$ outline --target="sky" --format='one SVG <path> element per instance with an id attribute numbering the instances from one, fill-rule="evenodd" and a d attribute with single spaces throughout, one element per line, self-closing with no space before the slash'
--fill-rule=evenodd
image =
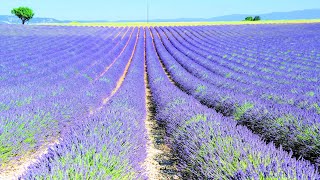
<path id="1" fill-rule="evenodd" d="M 311 9 L 320 9 L 320 4 L 319 0 L 235 0 L 0 0 L 0 15 L 10 15 L 11 8 L 22 6 L 27 6 L 33 9 L 35 13 L 35 17 L 44 17 L 55 18 L 61 20 L 106 20 L 110 21 L 125 20 L 145 20 L 147 16 L 147 1 L 149 1 L 149 19 L 165 19 L 188 18 L 209 18 L 219 16 L 234 14 L 251 14 L 256 15 L 273 12 L 284 12 L 296 10 Z"/>

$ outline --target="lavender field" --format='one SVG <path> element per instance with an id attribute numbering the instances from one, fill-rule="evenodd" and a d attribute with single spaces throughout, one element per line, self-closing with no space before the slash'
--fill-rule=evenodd
<path id="1" fill-rule="evenodd" d="M 186 179 L 277 179 L 316 180 L 320 178 L 320 23 L 310 23 L 308 24 L 265 24 L 197 26 L 106 27 L 38 26 L 0 25 L 0 179 Z"/>

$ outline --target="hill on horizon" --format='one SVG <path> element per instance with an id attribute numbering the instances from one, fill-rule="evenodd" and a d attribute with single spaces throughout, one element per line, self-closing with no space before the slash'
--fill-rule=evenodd
<path id="1" fill-rule="evenodd" d="M 286 12 L 277 12 L 262 14 L 234 14 L 230 15 L 220 16 L 209 18 L 190 18 L 168 19 L 153 19 L 149 22 L 193 22 L 228 21 L 239 21 L 244 20 L 245 17 L 250 16 L 254 16 L 258 15 L 264 20 L 285 20 L 308 19 L 320 19 L 320 9 L 308 9 L 306 10 L 301 10 Z M 37 17 L 30 20 L 29 24 L 42 23 L 66 23 L 74 21 L 87 23 L 90 22 L 113 22 L 106 20 L 59 20 L 52 18 L 45 18 Z M 20 19 L 14 16 L 8 15 L 0 15 L 0 24 L 21 24 Z M 120 20 L 115 22 L 143 22 L 146 20 Z"/>
<path id="2" fill-rule="evenodd" d="M 0 24 L 21 24 L 21 20 L 17 17 L 12 15 L 0 15 Z M 46 18 L 36 17 L 32 19 L 31 19 L 29 23 L 28 21 L 28 24 L 41 23 L 56 23 L 71 22 L 69 21 L 62 21 L 52 18 Z"/>
<path id="3" fill-rule="evenodd" d="M 240 21 L 245 19 L 245 17 L 250 16 L 254 16 L 258 15 L 259 16 L 264 20 L 286 20 L 307 19 L 320 19 L 320 9 L 308 9 L 306 10 L 301 10 L 286 12 L 277 12 L 262 14 L 234 14 L 230 15 L 220 16 L 209 18 L 190 18 L 170 19 L 161 19 L 151 20 L 151 22 L 159 22 L 163 21 L 168 22 L 196 22 L 217 21 Z"/>

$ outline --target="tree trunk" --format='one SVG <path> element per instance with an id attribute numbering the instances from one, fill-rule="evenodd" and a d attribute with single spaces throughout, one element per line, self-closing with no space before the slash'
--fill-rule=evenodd
<path id="1" fill-rule="evenodd" d="M 26 18 L 22 17 L 21 19 L 22 21 L 23 26 L 27 20 Z"/>

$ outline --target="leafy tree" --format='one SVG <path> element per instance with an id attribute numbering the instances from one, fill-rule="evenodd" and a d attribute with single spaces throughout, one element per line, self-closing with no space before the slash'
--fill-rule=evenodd
<path id="1" fill-rule="evenodd" d="M 245 21 L 253 21 L 253 17 L 249 16 L 245 18 Z"/>
<path id="2" fill-rule="evenodd" d="M 260 21 L 261 20 L 260 16 L 255 16 L 253 20 L 254 21 Z"/>
<path id="3" fill-rule="evenodd" d="M 27 7 L 20 7 L 12 9 L 11 13 L 15 15 L 22 20 L 22 24 L 26 24 L 24 23 L 26 22 L 33 18 L 34 15 L 33 10 Z"/>

